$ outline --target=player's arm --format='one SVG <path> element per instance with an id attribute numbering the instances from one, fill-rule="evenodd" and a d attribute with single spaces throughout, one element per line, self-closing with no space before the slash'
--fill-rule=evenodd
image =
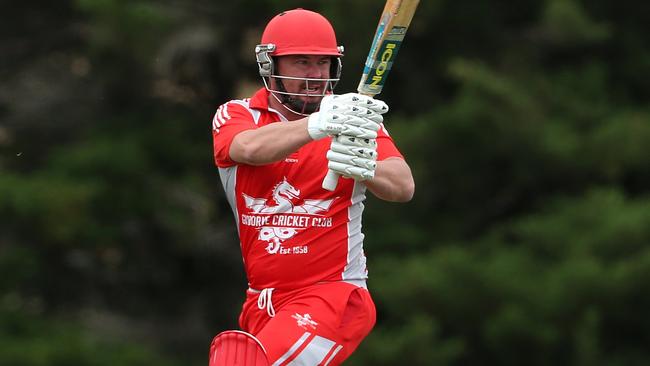
<path id="1" fill-rule="evenodd" d="M 409 166 L 403 158 L 395 157 L 391 157 L 381 161 L 378 161 L 373 179 L 363 181 L 371 192 L 380 199 L 392 202 L 407 202 L 411 200 L 414 194 L 415 188 L 414 180 Z"/>
<path id="2" fill-rule="evenodd" d="M 312 141 L 307 128 L 307 117 L 296 121 L 272 123 L 259 128 L 245 130 L 239 133 L 234 137 L 230 146 L 229 153 L 231 159 L 236 162 L 251 165 L 262 165 L 281 160 L 297 150 L 302 146 Z"/>
<path id="3" fill-rule="evenodd" d="M 329 95 L 323 98 L 318 112 L 313 113 L 308 117 L 294 121 L 274 123 L 258 128 L 250 129 L 240 132 L 234 137 L 229 150 L 230 158 L 235 162 L 253 165 L 262 165 L 283 159 L 307 143 L 324 138 L 329 135 L 342 134 L 364 138 L 375 138 L 378 130 L 383 119 L 380 113 L 385 113 L 388 109 L 384 102 L 352 93 L 341 95 Z"/>
<path id="4" fill-rule="evenodd" d="M 352 136 L 340 135 L 334 138 L 326 156 L 328 160 L 328 168 L 337 174 L 363 182 L 370 191 L 377 197 L 383 200 L 394 202 L 406 202 L 411 200 L 414 194 L 415 186 L 413 177 L 410 168 L 388 134 L 385 128 L 381 128 L 378 132 L 378 138 L 357 138 Z M 377 161 L 380 156 L 384 157 Z"/>

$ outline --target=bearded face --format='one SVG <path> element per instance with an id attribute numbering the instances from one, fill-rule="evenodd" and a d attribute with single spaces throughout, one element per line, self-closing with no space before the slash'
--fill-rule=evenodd
<path id="1" fill-rule="evenodd" d="M 332 57 L 320 55 L 289 55 L 276 58 L 276 73 L 270 77 L 268 88 L 280 103 L 296 114 L 307 115 L 317 111 L 323 97 L 332 92 L 334 83 L 338 79 L 329 79 L 332 68 Z"/>

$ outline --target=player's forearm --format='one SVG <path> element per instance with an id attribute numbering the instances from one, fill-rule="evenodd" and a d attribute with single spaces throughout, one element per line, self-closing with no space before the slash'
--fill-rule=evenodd
<path id="1" fill-rule="evenodd" d="M 383 200 L 394 202 L 407 202 L 411 200 L 414 194 L 415 185 L 410 168 L 406 162 L 400 158 L 389 158 L 385 160 L 377 162 L 377 166 L 374 178 L 370 180 L 364 181 L 368 189 L 377 197 Z"/>
<path id="2" fill-rule="evenodd" d="M 257 129 L 247 130 L 236 135 L 232 143 L 229 151 L 231 159 L 237 162 L 252 165 L 261 165 L 270 163 L 281 160 L 312 140 L 307 131 L 307 118 L 294 121 L 273 123 Z"/>

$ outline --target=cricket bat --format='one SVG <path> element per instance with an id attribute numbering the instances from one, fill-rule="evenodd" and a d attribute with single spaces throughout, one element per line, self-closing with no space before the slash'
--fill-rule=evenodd
<path id="1" fill-rule="evenodd" d="M 419 0 L 387 0 L 378 24 L 365 65 L 359 85 L 357 89 L 358 93 L 373 97 L 381 92 L 398 51 L 416 10 Z M 325 190 L 333 191 L 337 186 L 339 177 L 336 172 L 329 170 L 321 185 Z"/>

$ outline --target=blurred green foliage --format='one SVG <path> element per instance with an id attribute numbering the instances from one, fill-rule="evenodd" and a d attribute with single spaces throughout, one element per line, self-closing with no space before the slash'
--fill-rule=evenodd
<path id="1" fill-rule="evenodd" d="M 386 125 L 410 163 L 416 179 L 416 196 L 410 204 L 396 205 L 369 198 L 364 222 L 371 286 L 378 309 L 378 326 L 347 363 L 353 365 L 648 365 L 650 325 L 646 312 L 650 305 L 650 110 L 647 103 L 650 93 L 650 3 L 627 1 L 530 0 L 474 1 L 423 0 L 381 97 L 392 107 Z M 330 18 L 346 51 L 339 92 L 354 91 L 384 2 L 365 0 L 194 2 L 163 1 L 81 0 L 71 1 L 1 4 L 0 41 L 0 358 L 2 365 L 205 365 L 212 335 L 235 326 L 245 284 L 235 226 L 212 161 L 210 122 L 216 106 L 231 98 L 245 97 L 260 84 L 252 51 L 267 20 L 282 10 L 299 7 L 318 10 Z"/>
<path id="2" fill-rule="evenodd" d="M 142 347 L 135 347 L 125 340 L 106 339 L 96 334 L 89 334 L 73 324 L 60 320 L 55 321 L 39 318 L 4 307 L 0 313 L 0 360 L 6 365 L 14 365 L 18 366 L 27 365 L 78 365 L 82 366 L 119 365 L 137 365 L 152 364 L 170 366 L 182 364 L 173 362 L 167 358 Z M 4 297 L 6 307 L 8 300 L 8 295 Z"/>

